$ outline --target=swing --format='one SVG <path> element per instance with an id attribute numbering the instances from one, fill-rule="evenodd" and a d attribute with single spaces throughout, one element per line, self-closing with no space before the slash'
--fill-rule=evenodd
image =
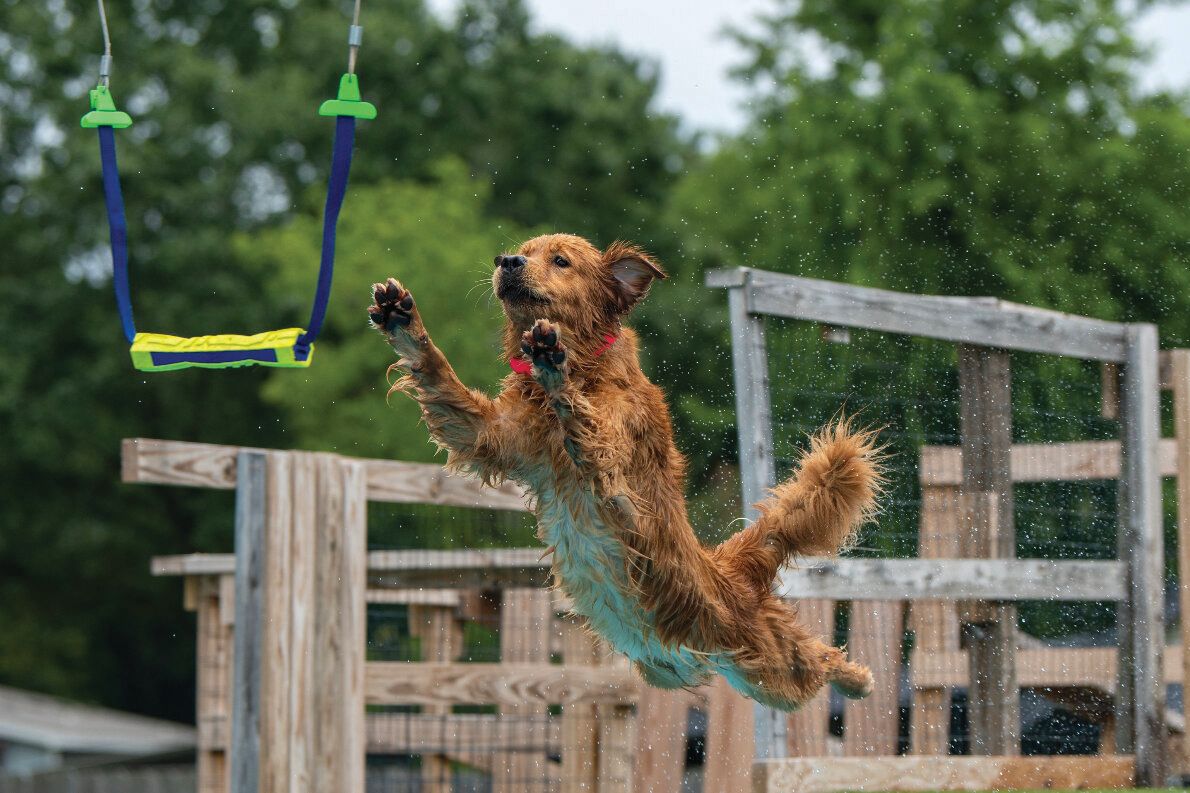
<path id="1" fill-rule="evenodd" d="M 104 192 L 113 262 L 113 282 L 118 310 L 134 367 L 142 371 L 168 371 L 192 367 L 229 368 L 256 365 L 273 367 L 304 368 L 311 364 L 315 340 L 322 329 L 332 284 L 337 223 L 348 180 L 353 150 L 356 119 L 374 119 L 377 111 L 372 104 L 362 101 L 355 69 L 358 50 L 363 38 L 360 24 L 360 0 L 356 0 L 348 40 L 349 47 L 348 70 L 341 76 L 337 97 L 320 104 L 319 115 L 336 117 L 332 164 L 324 213 L 320 268 L 310 320 L 306 328 L 287 328 L 248 336 L 224 334 L 184 338 L 165 334 L 137 332 L 134 324 L 128 273 L 127 227 L 117 163 L 114 130 L 130 127 L 132 118 L 116 108 L 109 86 L 112 57 L 104 0 L 97 0 L 104 40 L 104 54 L 100 60 L 100 82 L 90 93 L 90 111 L 81 118 L 81 127 L 98 130 Z"/>

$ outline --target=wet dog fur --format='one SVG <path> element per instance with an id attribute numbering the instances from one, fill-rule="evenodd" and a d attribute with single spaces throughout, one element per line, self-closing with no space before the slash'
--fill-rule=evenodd
<path id="1" fill-rule="evenodd" d="M 872 689 L 871 673 L 798 622 L 795 606 L 774 596 L 777 571 L 791 556 L 833 554 L 849 542 L 874 509 L 881 479 L 874 436 L 842 420 L 823 430 L 811 443 L 792 478 L 776 487 L 759 507 L 760 518 L 715 548 L 702 546 L 688 522 L 683 492 L 685 461 L 676 448 L 663 392 L 646 378 L 638 363 L 637 336 L 621 321 L 666 273 L 640 248 L 618 241 L 602 252 L 580 237 L 555 233 L 526 241 L 515 254 L 498 256 L 492 282 L 506 315 L 502 346 L 508 359 L 521 358 L 523 373 L 509 373 L 495 398 L 464 386 L 428 334 L 410 292 L 395 279 L 374 285 L 369 317 L 400 356 L 394 367 L 403 375 L 395 386 L 419 402 L 432 439 L 448 452 L 448 465 L 491 482 L 518 481 L 532 497 L 541 539 L 552 549 L 555 580 L 593 630 L 630 658 L 646 682 L 666 689 L 698 685 L 718 671 L 740 692 L 779 709 L 794 710 L 830 682 L 847 697 L 865 697 Z"/>

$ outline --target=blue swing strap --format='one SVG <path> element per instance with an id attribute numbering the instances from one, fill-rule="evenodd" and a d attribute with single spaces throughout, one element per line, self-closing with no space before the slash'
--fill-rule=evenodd
<path id="1" fill-rule="evenodd" d="M 113 282 L 117 305 L 125 337 L 131 345 L 136 335 L 131 302 L 128 268 L 127 226 L 117 162 L 114 127 L 105 125 L 97 127 L 102 165 L 102 177 L 110 234 L 110 241 L 113 263 Z"/>
<path id="2" fill-rule="evenodd" d="M 327 195 L 324 212 L 320 267 L 314 300 L 306 330 L 296 341 L 294 348 L 295 358 L 302 360 L 308 357 L 311 346 L 320 334 L 328 306 L 333 278 L 337 225 L 349 178 L 354 146 L 355 117 L 339 115 L 336 119 L 332 166 L 328 181 Z"/>

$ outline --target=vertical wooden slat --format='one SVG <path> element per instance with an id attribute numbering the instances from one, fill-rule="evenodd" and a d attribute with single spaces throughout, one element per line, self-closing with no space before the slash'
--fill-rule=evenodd
<path id="1" fill-rule="evenodd" d="M 197 605 L 197 655 L 196 700 L 197 745 L 196 762 L 196 788 L 198 793 L 227 793 L 227 749 L 231 716 L 230 709 L 229 628 L 222 622 L 221 589 L 218 579 L 204 579 Z"/>
<path id="2" fill-rule="evenodd" d="M 1163 742 L 1165 701 L 1162 668 L 1164 638 L 1163 607 L 1164 560 L 1160 474 L 1157 461 L 1160 426 L 1157 328 L 1153 325 L 1137 324 L 1128 326 L 1126 359 L 1121 382 L 1122 464 L 1119 501 L 1120 505 L 1119 558 L 1128 564 L 1130 579 L 1130 599 L 1120 605 L 1118 627 L 1123 629 L 1117 705 L 1117 745 L 1136 754 L 1137 785 L 1158 785 L 1164 782 Z"/>
<path id="3" fill-rule="evenodd" d="M 744 515 L 748 520 L 755 520 L 758 515 L 753 505 L 762 499 L 766 489 L 775 485 L 775 465 L 773 451 L 768 369 L 764 322 L 760 316 L 749 313 L 747 304 L 751 276 L 745 275 L 743 285 L 728 291 L 729 315 L 732 339 L 732 354 L 737 413 L 737 428 Z M 756 759 L 776 759 L 786 755 L 786 718 L 784 714 L 757 704 L 754 717 Z"/>
<path id="4" fill-rule="evenodd" d="M 312 453 L 291 452 L 292 480 L 292 517 L 290 571 L 291 635 L 289 707 L 290 719 L 288 784 L 290 793 L 298 793 L 311 787 L 314 752 L 312 743 L 318 731 L 313 690 L 317 684 L 314 666 L 314 653 L 316 598 L 317 532 L 317 457 Z"/>
<path id="5" fill-rule="evenodd" d="M 456 609 L 452 607 L 411 605 L 409 609 L 409 623 L 411 635 L 419 639 L 421 647 L 421 661 L 426 662 L 454 662 L 461 653 L 463 640 L 462 627 L 456 615 Z M 422 793 L 450 793 L 452 785 L 451 765 L 445 754 L 422 755 Z M 437 734 L 446 735 L 445 722 L 452 710 L 448 705 L 423 706 L 422 713 L 442 717 L 443 723 L 434 727 Z"/>
<path id="6" fill-rule="evenodd" d="M 291 548 L 293 505 L 292 469 L 290 454 L 283 452 L 269 453 L 267 465 L 267 509 L 265 525 L 265 567 L 262 632 L 260 738 L 260 776 L 262 793 L 281 793 L 289 789 L 290 709 L 291 681 Z"/>
<path id="7" fill-rule="evenodd" d="M 1013 500 L 1010 461 L 1012 436 L 1010 356 L 1007 352 L 966 345 L 958 346 L 963 479 L 962 492 L 971 498 L 973 519 L 962 537 L 969 557 L 1008 558 L 1015 556 L 1015 534 L 1013 524 Z M 1020 748 L 1019 690 L 1016 678 L 1016 607 L 1009 603 L 969 604 L 964 633 L 969 651 L 968 715 L 971 726 L 971 752 L 977 755 L 1018 755 Z"/>
<path id="8" fill-rule="evenodd" d="M 723 677 L 716 677 L 709 688 L 707 712 L 707 739 L 703 791 L 747 791 L 751 789 L 753 759 L 755 754 L 753 720 L 754 707 L 752 702 L 731 688 Z"/>
<path id="9" fill-rule="evenodd" d="M 686 735 L 689 695 L 686 691 L 666 691 L 643 684 L 637 706 L 636 747 L 632 776 L 638 789 L 655 793 L 677 793 L 681 792 L 686 756 Z"/>
<path id="10" fill-rule="evenodd" d="M 629 793 L 633 790 L 632 757 L 635 724 L 631 707 L 620 705 L 601 705 L 597 707 L 598 719 L 598 793 Z"/>
<path id="11" fill-rule="evenodd" d="M 501 660 L 508 663 L 549 661 L 549 635 L 553 614 L 552 598 L 549 591 L 542 589 L 510 589 L 504 591 L 500 619 Z M 527 789 L 531 780 L 545 778 L 547 759 L 543 753 L 524 751 L 513 751 L 497 755 L 493 760 L 493 793 L 507 793 Z M 526 704 L 503 707 L 500 713 L 509 719 L 504 723 L 505 734 L 515 742 L 518 731 L 527 736 L 532 729 L 520 722 L 525 719 L 540 723 L 549 713 L 538 706 Z"/>
<path id="12" fill-rule="evenodd" d="M 1190 680 L 1190 594 L 1190 350 L 1180 349 L 1170 351 L 1174 399 L 1174 407 L 1177 461 L 1177 518 L 1179 558 L 1178 563 L 1179 598 L 1181 621 L 1180 631 L 1183 650 L 1182 657 L 1182 679 L 1184 687 Z M 1190 729 L 1184 730 L 1182 756 L 1184 764 L 1190 760 Z M 1190 774 L 1190 766 L 1169 770 L 1183 775 Z"/>
<path id="13" fill-rule="evenodd" d="M 848 702 L 844 722 L 844 754 L 850 756 L 876 755 L 892 756 L 897 754 L 899 730 L 899 691 L 901 676 L 901 650 L 903 635 L 903 605 L 901 601 L 855 601 L 851 608 L 848 649 L 851 658 L 870 667 L 874 678 L 874 692 L 864 700 Z"/>
<path id="14" fill-rule="evenodd" d="M 259 452 L 240 452 L 237 456 L 237 476 L 235 532 L 236 578 L 236 620 L 233 680 L 233 710 L 230 758 L 230 786 L 232 793 L 255 793 L 259 790 L 260 710 L 260 675 L 265 567 L 265 526 L 267 506 L 266 468 L 267 454 Z"/>
<path id="15" fill-rule="evenodd" d="M 588 704 L 575 704 L 563 706 L 561 730 L 562 740 L 562 770 L 561 793 L 592 793 L 596 790 L 597 778 L 597 728 L 595 706 Z M 603 654 L 601 647 L 580 617 L 569 615 L 562 619 L 563 643 L 563 662 L 569 666 L 598 665 Z"/>
<path id="16" fill-rule="evenodd" d="M 922 489 L 919 540 L 919 554 L 921 558 L 955 558 L 960 556 L 959 488 L 951 486 L 929 486 Z M 950 691 L 941 687 L 914 691 L 913 713 L 910 723 L 910 741 L 912 754 L 944 755 L 949 752 Z M 914 635 L 914 657 L 937 652 L 954 651 L 960 649 L 959 628 L 953 603 L 934 600 L 918 600 L 911 604 L 911 616 Z"/>
<path id="17" fill-rule="evenodd" d="M 787 717 L 787 747 L 789 757 L 825 757 L 829 754 L 830 697 L 828 689 L 824 689 L 800 709 Z M 799 621 L 813 633 L 824 638 L 829 643 L 833 643 L 835 624 L 835 604 L 831 600 L 817 600 L 797 601 Z"/>

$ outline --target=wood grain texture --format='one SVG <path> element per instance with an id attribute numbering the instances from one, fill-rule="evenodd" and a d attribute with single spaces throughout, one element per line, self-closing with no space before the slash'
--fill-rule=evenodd
<path id="1" fill-rule="evenodd" d="M 483 487 L 476 479 L 447 473 L 441 465 L 382 460 L 358 460 L 366 466 L 367 500 L 395 503 L 410 503 L 526 511 L 523 492 L 511 482 L 496 488 Z M 122 478 L 124 482 L 162 484 L 232 490 L 236 484 L 236 455 L 241 451 L 264 453 L 265 449 L 151 439 L 125 439 L 122 444 Z"/>
<path id="2" fill-rule="evenodd" d="M 690 698 L 686 691 L 669 691 L 653 688 L 642 683 L 637 708 L 637 736 L 632 774 L 637 789 L 654 793 L 681 793 L 686 756 L 686 731 Z M 713 758 L 708 753 L 708 762 Z"/>
<path id="3" fill-rule="evenodd" d="M 1169 378 L 1174 394 L 1174 412 L 1178 476 L 1177 489 L 1178 574 L 1180 612 L 1183 616 L 1180 627 L 1182 647 L 1190 646 L 1190 350 L 1180 349 L 1168 351 Z M 1190 681 L 1190 654 L 1184 654 L 1181 664 L 1172 667 L 1175 674 L 1180 671 L 1183 681 Z M 1190 730 L 1185 730 L 1182 737 L 1183 747 L 1181 754 L 1184 765 L 1190 758 Z M 1190 774 L 1190 767 L 1184 766 L 1171 769 L 1174 773 Z M 1169 678 L 1172 669 L 1167 657 L 1165 676 Z"/>
<path id="4" fill-rule="evenodd" d="M 899 729 L 899 691 L 901 679 L 901 648 L 904 638 L 903 601 L 858 601 L 852 604 L 849 628 L 848 654 L 850 659 L 871 667 L 875 685 L 873 693 L 863 700 L 847 702 L 844 717 L 844 754 L 850 756 L 891 756 L 897 753 Z"/>
<path id="5" fill-rule="evenodd" d="M 1134 757 L 1117 755 L 1113 756 L 991 757 L 951 756 L 935 757 L 838 758 L 826 763 L 810 759 L 790 759 L 755 763 L 754 793 L 834 793 L 838 791 L 961 791 L 1051 789 L 1115 789 L 1131 787 L 1134 780 Z"/>
<path id="6" fill-rule="evenodd" d="M 596 705 L 589 703 L 573 703 L 564 706 L 562 712 L 562 774 L 560 790 L 564 793 L 590 793 L 597 789 L 598 769 L 597 759 L 598 747 L 597 714 Z M 567 613 L 562 619 L 562 658 L 565 665 L 574 669 L 599 666 L 606 652 L 581 618 Z"/>
<path id="7" fill-rule="evenodd" d="M 367 704 L 384 705 L 488 704 L 509 705 L 529 703 L 562 705 L 588 703 L 631 704 L 636 701 L 640 683 L 627 668 L 573 666 L 546 664 L 468 663 L 464 664 L 413 664 L 398 662 L 369 662 L 366 667 L 365 690 Z"/>
<path id="8" fill-rule="evenodd" d="M 1010 471 L 1013 483 L 1029 482 L 1104 480 L 1118 479 L 1120 471 L 1120 443 L 1116 441 L 1083 441 L 1075 442 L 1013 445 L 1010 454 Z M 962 480 L 962 452 L 960 447 L 925 446 L 920 449 L 919 480 L 923 486 L 959 485 Z M 1162 439 L 1158 445 L 1158 467 L 1163 477 L 1177 476 L 1176 442 L 1172 439 Z"/>
<path id="9" fill-rule="evenodd" d="M 289 689 L 281 695 L 288 697 L 290 714 L 288 788 L 291 793 L 310 789 L 315 755 L 313 743 L 318 734 L 317 713 L 318 680 L 316 676 L 317 650 L 315 643 L 317 603 L 319 595 L 317 590 L 318 542 L 318 478 L 317 455 L 308 453 L 291 453 L 291 487 L 292 513 L 290 533 L 290 584 L 289 588 L 290 630 Z"/>
<path id="10" fill-rule="evenodd" d="M 265 529 L 267 506 L 266 453 L 242 452 L 237 467 L 239 482 L 236 495 L 235 541 L 235 567 L 236 625 L 234 645 L 230 771 L 230 790 L 234 793 L 257 793 L 260 781 L 260 768 L 261 664 L 264 651 L 262 645 L 264 611 L 265 551 Z"/>
<path id="11" fill-rule="evenodd" d="M 1017 649 L 1018 685 L 1027 688 L 1095 688 L 1111 694 L 1117 688 L 1118 650 L 1113 647 L 1073 648 L 1055 648 Z M 911 669 L 911 680 L 915 689 L 962 687 L 968 685 L 967 651 L 948 650 L 914 653 Z M 1165 647 L 1165 683 L 1179 683 L 1183 656 L 1180 645 Z"/>
<path id="12" fill-rule="evenodd" d="M 267 457 L 267 502 L 264 543 L 265 568 L 261 646 L 260 789 L 262 793 L 283 793 L 290 790 L 291 693 L 293 689 L 291 658 L 293 643 L 291 615 L 293 490 L 291 455 L 284 453 L 270 453 Z"/>
<path id="13" fill-rule="evenodd" d="M 828 753 L 830 710 L 829 690 L 823 690 L 796 712 L 789 714 L 787 718 L 786 737 L 788 756 L 799 757 L 825 757 Z M 833 601 L 818 599 L 804 599 L 796 602 L 799 621 L 812 633 L 830 642 L 835 630 L 835 609 Z"/>
<path id="14" fill-rule="evenodd" d="M 411 605 L 408 614 L 410 635 L 420 641 L 422 662 L 444 663 L 456 661 L 463 652 L 463 628 L 456 615 L 456 609 L 451 606 L 431 606 Z M 422 793 L 450 793 L 451 783 L 451 762 L 443 750 L 422 752 L 421 767 Z M 450 721 L 450 707 L 442 705 L 422 707 L 423 720 L 421 725 L 435 732 L 442 728 L 427 720 L 436 718 L 444 724 Z M 464 747 L 467 743 L 454 743 L 455 747 Z M 373 739 L 369 733 L 369 746 Z M 476 736 L 470 736 L 473 743 Z M 493 725 L 494 731 L 499 725 Z M 415 726 L 410 724 L 408 730 Z"/>
<path id="15" fill-rule="evenodd" d="M 755 752 L 754 739 L 754 703 L 732 689 L 725 679 L 718 677 L 710 685 L 707 707 L 707 744 L 703 791 L 746 791 L 752 788 L 752 763 Z"/>
<path id="16" fill-rule="evenodd" d="M 525 664 L 546 664 L 550 661 L 549 648 L 554 612 L 549 591 L 541 588 L 529 589 L 509 589 L 503 591 L 500 612 L 500 655 L 502 663 Z M 496 753 L 492 759 L 492 793 L 516 793 L 537 780 L 545 780 L 549 761 L 544 751 L 512 747 L 515 751 Z M 502 705 L 500 712 L 510 725 L 532 724 L 544 721 L 548 715 L 546 707 L 540 703 L 524 702 Z"/>
<path id="17" fill-rule="evenodd" d="M 1122 564 L 1114 561 L 1055 561 L 1031 559 L 975 560 L 967 559 L 876 559 L 841 558 L 803 560 L 799 569 L 784 568 L 779 575 L 778 590 L 784 597 L 796 600 L 827 597 L 837 600 L 898 600 L 931 598 L 942 599 L 1104 601 L 1122 599 L 1125 595 Z"/>
<path id="18" fill-rule="evenodd" d="M 726 287 L 746 294 L 748 312 L 854 328 L 859 328 L 1003 349 L 1045 353 L 1102 361 L 1124 361 L 1127 325 L 1006 302 L 993 298 L 918 295 L 738 267 L 734 272 L 714 271 L 706 275 L 706 285 Z"/>

